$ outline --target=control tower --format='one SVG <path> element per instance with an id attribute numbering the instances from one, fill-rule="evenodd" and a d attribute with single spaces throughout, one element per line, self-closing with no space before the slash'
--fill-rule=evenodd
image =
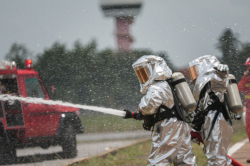
<path id="1" fill-rule="evenodd" d="M 142 0 L 100 0 L 101 7 L 103 12 L 106 17 L 114 17 L 116 20 L 116 24 L 115 22 L 116 27 L 115 34 L 119 51 L 130 51 L 131 49 L 131 44 L 133 41 L 133 37 L 130 33 L 129 26 L 133 23 L 134 17 L 138 15 L 142 4 Z"/>

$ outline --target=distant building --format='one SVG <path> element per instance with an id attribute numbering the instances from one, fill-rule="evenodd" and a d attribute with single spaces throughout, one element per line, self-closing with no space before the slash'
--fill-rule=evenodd
<path id="1" fill-rule="evenodd" d="M 142 5 L 142 0 L 100 0 L 100 4 L 103 12 L 106 17 L 113 17 L 117 20 L 116 21 L 115 27 L 116 26 L 115 34 L 117 42 L 118 50 L 121 51 L 131 51 L 131 45 L 134 40 L 133 37 L 130 33 L 130 28 L 129 30 L 130 25 L 134 22 L 134 17 L 138 15 L 141 7 Z"/>

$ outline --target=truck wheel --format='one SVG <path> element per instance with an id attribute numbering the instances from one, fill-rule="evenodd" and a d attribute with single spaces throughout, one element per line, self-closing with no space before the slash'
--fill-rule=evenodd
<path id="1" fill-rule="evenodd" d="M 76 141 L 76 134 L 74 130 L 74 128 L 70 123 L 69 125 L 65 125 L 65 127 L 62 133 L 61 142 L 62 147 L 63 151 L 63 154 L 65 158 L 73 158 L 77 156 Z"/>
<path id="2" fill-rule="evenodd" d="M 17 158 L 16 154 L 16 150 L 14 146 L 7 144 L 5 143 L 7 142 L 0 141 L 0 164 L 11 164 L 15 163 Z"/>

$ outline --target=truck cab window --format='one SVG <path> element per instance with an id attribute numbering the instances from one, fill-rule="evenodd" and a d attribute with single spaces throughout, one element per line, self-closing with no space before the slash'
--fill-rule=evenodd
<path id="1" fill-rule="evenodd" d="M 10 78 L 6 79 L 2 79 L 0 80 L 1 84 L 1 93 L 4 94 L 10 94 L 17 95 L 18 97 L 19 93 L 18 90 L 17 79 L 15 78 L 13 79 Z"/>
<path id="2" fill-rule="evenodd" d="M 22 126 L 24 125 L 22 109 L 21 104 L 21 102 L 17 100 L 9 100 L 7 101 L 3 101 L 3 104 L 2 102 L 0 103 L 4 105 L 3 109 L 1 105 L 0 106 L 0 116 L 4 117 L 2 116 L 5 114 L 7 125 L 8 126 Z M 19 92 L 18 88 L 17 79 L 15 78 L 11 78 L 11 76 L 6 76 L 2 79 L 0 79 L 1 90 L 1 94 L 7 94 L 13 96 L 19 96 Z"/>
<path id="3" fill-rule="evenodd" d="M 36 78 L 26 78 L 25 81 L 27 92 L 28 97 L 34 97 L 41 98 L 45 99 L 45 95 L 43 90 L 40 84 L 38 79 Z"/>

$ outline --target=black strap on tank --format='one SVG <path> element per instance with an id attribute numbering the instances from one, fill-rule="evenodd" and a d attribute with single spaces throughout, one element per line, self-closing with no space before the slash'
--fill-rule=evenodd
<path id="1" fill-rule="evenodd" d="M 174 82 L 173 83 L 171 78 L 169 79 L 167 79 L 165 80 L 169 85 L 170 86 L 174 101 L 175 105 L 173 106 L 175 107 L 174 110 L 175 110 L 177 115 L 179 119 L 186 122 L 187 123 L 191 123 L 190 119 L 186 118 L 185 117 L 180 109 L 184 109 L 183 108 L 179 108 L 183 106 L 178 106 L 181 104 L 178 98 L 174 89 L 174 86 L 182 82 L 186 82 L 186 79 L 185 78 L 178 80 Z M 164 81 L 164 80 L 155 80 L 155 82 L 159 82 Z M 175 115 L 174 117 L 176 117 Z"/>
<path id="2" fill-rule="evenodd" d="M 177 80 L 173 82 L 171 82 L 172 86 L 174 87 L 178 84 L 184 82 L 186 82 L 186 79 L 184 78 Z"/>
<path id="3" fill-rule="evenodd" d="M 211 126 L 207 137 L 206 139 L 207 141 L 210 136 L 214 127 L 216 121 L 221 111 L 222 107 L 222 105 L 220 104 L 216 103 L 216 106 L 218 104 L 218 107 L 216 112 L 212 120 Z"/>
<path id="4" fill-rule="evenodd" d="M 205 97 L 205 94 L 207 90 L 208 90 L 210 86 L 210 82 L 208 82 L 208 84 L 207 82 L 201 91 L 199 97 L 199 101 L 201 101 L 201 99 Z M 198 103 L 197 106 L 199 103 L 198 101 Z"/>
<path id="5" fill-rule="evenodd" d="M 229 79 L 229 83 L 236 83 L 237 85 L 236 79 Z"/>
<path id="6" fill-rule="evenodd" d="M 173 82 L 171 82 L 171 84 L 173 87 L 180 83 L 185 82 L 186 82 L 186 79 L 184 78 L 177 80 Z M 155 82 L 159 82 L 163 81 L 165 80 L 154 80 Z M 167 81 L 169 84 L 169 79 L 168 79 L 166 80 L 164 81 Z"/>
<path id="7" fill-rule="evenodd" d="M 166 119 L 173 118 L 175 117 L 179 120 L 183 120 L 182 119 L 178 114 L 174 105 L 170 110 L 167 106 L 163 105 L 161 105 L 159 108 L 159 109 L 156 115 L 156 122 Z M 160 111 L 161 108 L 165 110 L 166 111 L 160 112 Z"/>
<path id="8" fill-rule="evenodd" d="M 211 126 L 208 134 L 207 139 L 209 138 L 214 127 L 214 125 L 219 114 L 222 108 L 222 103 L 220 103 L 219 99 L 210 88 L 210 82 L 208 82 L 203 88 L 200 93 L 199 100 L 197 104 L 197 106 L 196 111 L 199 111 L 200 113 L 196 115 L 192 122 L 197 129 L 200 129 L 202 124 L 204 123 L 205 119 L 205 117 L 210 110 L 217 110 L 217 111 L 213 119 L 212 120 Z M 209 95 L 211 100 L 213 100 L 213 103 L 210 105 L 204 110 L 202 110 L 198 109 L 200 105 L 200 103 L 205 96 L 206 92 Z M 201 110 L 202 112 L 200 112 Z"/>
<path id="9" fill-rule="evenodd" d="M 206 139 L 207 141 L 210 136 L 214 127 L 216 121 L 220 113 L 222 113 L 224 117 L 227 121 L 229 121 L 230 125 L 232 123 L 230 117 L 230 115 L 228 115 L 225 109 L 226 109 L 224 104 L 226 103 L 221 103 L 218 96 L 216 96 L 214 92 L 210 89 L 210 82 L 208 82 L 204 88 L 205 89 L 207 90 L 202 93 L 206 92 L 205 93 L 207 92 L 210 97 L 213 101 L 214 102 L 210 105 L 208 105 L 208 106 L 204 112 L 206 114 L 211 110 L 217 110 L 212 120 L 211 126 L 207 137 Z M 224 97 L 225 99 L 225 96 Z M 228 117 L 225 117 L 226 116 Z"/>
<path id="10" fill-rule="evenodd" d="M 198 131 L 201 130 L 201 127 L 205 120 L 205 117 L 207 113 L 206 110 L 202 110 L 200 106 L 200 102 L 201 103 L 203 98 L 205 97 L 206 92 L 208 89 L 210 84 L 209 83 L 209 82 L 205 84 L 200 93 L 198 102 L 197 103 L 195 111 L 196 114 L 194 116 L 192 122 L 192 127 L 196 130 Z"/>

